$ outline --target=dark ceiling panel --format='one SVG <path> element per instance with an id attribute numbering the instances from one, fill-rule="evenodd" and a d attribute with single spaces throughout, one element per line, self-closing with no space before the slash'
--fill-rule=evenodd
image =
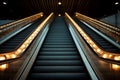
<path id="1" fill-rule="evenodd" d="M 92 17 L 98 18 L 103 16 L 105 15 L 109 15 L 114 13 L 120 8 L 120 4 L 118 5 L 116 7 L 114 3 L 118 1 L 120 3 L 119 0 L 0 0 L 0 8 L 1 12 L 0 16 L 1 20 L 2 18 L 5 19 L 14 18 L 12 19 L 17 19 L 29 16 L 35 14 L 39 12 L 44 12 L 45 15 L 49 15 L 52 11 L 53 13 L 54 11 L 55 15 L 62 14 L 63 16 L 65 12 L 67 12 L 71 15 L 73 15 L 76 11 L 89 16 Z M 7 2 L 7 5 L 3 5 L 3 2 Z M 59 2 L 63 3 L 60 5 L 58 5 L 58 1 Z"/>

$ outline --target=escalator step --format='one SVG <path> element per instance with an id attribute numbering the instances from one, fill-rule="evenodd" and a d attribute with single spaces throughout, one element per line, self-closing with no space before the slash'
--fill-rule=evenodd
<path id="1" fill-rule="evenodd" d="M 42 66 L 64 66 L 62 65 L 66 66 L 70 65 L 68 66 L 74 66 L 72 65 L 76 66 L 80 66 L 84 64 L 79 60 L 37 60 L 35 64 L 35 65 Z"/>
<path id="2" fill-rule="evenodd" d="M 67 42 L 63 43 L 59 43 L 57 42 L 55 43 L 43 43 L 46 45 L 73 45 L 73 43 L 68 43 L 70 42 L 66 43 Z"/>
<path id="3" fill-rule="evenodd" d="M 38 80 L 38 79 L 41 80 L 39 79 L 46 80 L 89 80 L 89 77 L 86 77 L 89 75 L 85 73 L 33 73 L 29 76 L 32 76 L 27 80 L 35 80 L 33 79 Z"/>
<path id="4" fill-rule="evenodd" d="M 46 51 L 44 52 L 39 52 L 39 54 L 44 55 L 59 55 L 57 56 L 62 55 L 78 55 L 77 52 L 69 52 L 71 51 L 67 52 L 69 51 L 65 52 L 60 51 L 62 52 L 54 52 L 56 51 L 52 52 L 48 52 Z"/>
<path id="5" fill-rule="evenodd" d="M 81 66 L 34 66 L 33 70 L 31 71 L 34 73 L 53 73 L 58 72 L 61 73 L 59 72 L 63 73 L 61 72 L 67 73 L 76 72 L 77 73 L 81 72 L 85 72 L 85 67 Z"/>
<path id="6" fill-rule="evenodd" d="M 76 46 L 74 45 L 43 45 L 43 48 L 52 48 L 50 47 L 55 48 L 72 48 Z"/>
<path id="7" fill-rule="evenodd" d="M 41 48 L 41 51 L 44 51 L 42 50 L 47 51 L 76 51 L 78 49 L 74 48 Z"/>
<path id="8" fill-rule="evenodd" d="M 53 55 L 45 56 L 41 56 L 43 55 L 37 57 L 39 58 L 36 59 L 41 60 L 79 60 L 81 58 L 77 55 L 73 55 L 71 56 L 65 55 L 67 56 L 63 55 L 59 56 L 57 55 L 51 56 Z"/>

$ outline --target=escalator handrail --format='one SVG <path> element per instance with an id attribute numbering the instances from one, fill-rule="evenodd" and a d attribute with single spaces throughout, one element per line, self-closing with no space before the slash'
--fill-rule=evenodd
<path id="1" fill-rule="evenodd" d="M 27 17 L 13 22 L 0 26 L 0 38 L 2 38 L 6 35 L 12 32 L 17 29 L 22 27 L 30 23 L 31 22 L 32 22 L 38 19 L 43 16 L 43 13 L 41 11 L 40 13 Z"/>
<path id="2" fill-rule="evenodd" d="M 28 24 L 23 27 L 19 29 L 18 28 L 16 32 L 16 30 L 8 34 L 1 38 L 0 39 L 0 46 L 2 44 L 17 34 L 27 28 L 33 24 L 34 23 L 30 23 Z"/>
<path id="3" fill-rule="evenodd" d="M 26 41 L 23 42 L 23 43 L 17 50 L 5 53 L 1 53 L 0 56 L 0 62 L 8 60 L 17 58 L 21 56 L 28 47 L 30 44 L 35 38 L 45 25 L 47 25 L 47 22 L 48 24 L 53 15 L 53 13 L 52 13 L 39 25 L 33 32 L 26 40 Z"/>
<path id="4" fill-rule="evenodd" d="M 26 53 L 30 54 L 28 55 L 23 63 L 23 64 L 16 74 L 14 78 L 14 80 L 26 80 L 27 76 L 28 76 L 29 72 L 33 65 L 35 60 L 36 60 L 36 58 L 38 55 L 40 48 L 41 48 L 46 37 L 50 28 L 50 26 L 54 19 L 54 17 L 52 17 L 50 21 L 47 23 L 43 29 L 40 34 L 38 34 L 37 38 L 33 44 L 31 44 L 31 45 L 28 49 L 27 51 L 26 49 Z M 29 51 L 30 49 L 30 53 Z"/>
<path id="5" fill-rule="evenodd" d="M 96 29 L 100 31 L 105 34 L 107 35 L 105 36 L 110 36 L 108 37 L 112 38 L 112 41 L 113 39 L 116 43 L 120 42 L 120 38 L 118 37 L 120 37 L 120 33 L 118 32 L 114 32 L 116 31 L 109 28 L 105 27 L 100 24 L 95 24 L 97 23 L 94 24 L 93 22 L 89 21 L 85 21 L 78 19 L 81 21 L 86 23 L 90 25 Z"/>
<path id="6" fill-rule="evenodd" d="M 120 42 L 120 37 L 119 39 L 120 35 L 120 29 L 116 27 L 109 25 L 97 20 L 89 17 L 76 12 L 76 17 L 80 20 L 82 20 L 89 24 L 93 26 L 97 29 L 104 33 L 105 33 L 109 36 L 116 40 L 116 42 Z"/>
<path id="7" fill-rule="evenodd" d="M 88 19 L 92 21 L 93 22 L 95 22 L 107 27 L 120 32 L 120 28 L 116 27 L 113 26 L 103 22 L 89 17 L 84 15 L 77 12 L 74 14 L 79 15 L 75 17 L 81 16 L 80 15 L 86 19 Z"/>
<path id="8" fill-rule="evenodd" d="M 97 76 L 99 75 L 97 74 L 96 73 L 97 69 L 96 71 L 95 67 L 94 67 L 90 64 L 92 63 L 88 61 L 91 59 L 88 58 L 85 52 L 87 52 L 83 49 L 84 48 L 80 46 L 82 46 L 81 38 L 80 40 L 79 35 L 76 29 L 75 30 L 75 26 L 74 28 L 72 24 L 71 25 L 68 19 L 67 18 L 66 16 L 66 22 L 69 28 L 69 30 L 73 39 L 75 43 L 79 53 L 82 59 L 82 61 L 83 61 L 86 68 L 92 80 L 98 80 L 102 78 Z"/>
<path id="9" fill-rule="evenodd" d="M 93 50 L 93 52 L 94 50 L 96 54 L 100 57 L 104 59 L 106 59 L 116 61 L 120 61 L 120 53 L 115 53 L 109 52 L 102 50 L 99 46 L 98 47 L 96 43 L 95 45 L 95 42 L 84 32 L 85 31 L 81 29 L 83 28 L 79 28 L 81 27 L 70 17 L 67 13 L 65 13 L 67 17 L 67 19 L 68 19 L 70 24 L 72 24 L 77 30 L 82 37 L 83 37 Z"/>
<path id="10" fill-rule="evenodd" d="M 95 32 L 100 36 L 109 42 L 113 45 L 120 49 L 120 44 L 117 43 L 117 42 L 110 38 L 106 35 L 95 28 L 86 23 L 87 22 L 82 21 L 81 22 L 91 29 Z M 102 48 L 102 47 L 101 46 L 101 48 Z"/>
<path id="11" fill-rule="evenodd" d="M 0 30 L 1 30 L 15 24 L 18 24 L 32 18 L 42 16 L 43 15 L 42 11 L 41 13 L 36 14 L 22 19 L 8 23 L 6 24 L 0 25 Z"/>

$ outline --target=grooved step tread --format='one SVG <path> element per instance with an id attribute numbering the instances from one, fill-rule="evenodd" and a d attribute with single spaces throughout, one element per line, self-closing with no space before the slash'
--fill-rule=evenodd
<path id="1" fill-rule="evenodd" d="M 79 60 L 81 58 L 77 55 L 73 55 L 71 56 L 65 55 L 67 56 L 63 55 L 60 56 L 56 55 L 52 56 L 52 55 L 47 56 L 41 55 L 40 57 L 39 55 L 37 59 L 42 60 Z"/>
<path id="2" fill-rule="evenodd" d="M 52 66 L 64 66 L 62 65 L 67 66 L 69 65 L 70 66 L 74 65 L 75 66 L 80 66 L 84 64 L 79 60 L 37 60 L 35 64 L 36 65 L 37 65 L 41 66 L 39 65 L 44 66 L 49 66 L 47 65 Z"/>
<path id="3" fill-rule="evenodd" d="M 37 79 L 41 80 L 39 79 L 46 80 L 90 80 L 90 78 L 89 77 L 85 77 L 89 75 L 85 73 L 32 73 L 30 78 L 27 80 L 34 80 L 32 79 L 39 80 Z"/>
<path id="4" fill-rule="evenodd" d="M 64 73 L 66 72 L 67 73 L 75 72 L 77 73 L 81 72 L 85 72 L 85 67 L 81 66 L 34 66 L 32 72 L 35 73 L 53 73 L 57 72 L 61 73 L 65 72 Z"/>
<path id="5" fill-rule="evenodd" d="M 74 45 L 43 45 L 43 48 L 74 48 L 76 46 Z"/>
<path id="6" fill-rule="evenodd" d="M 39 52 L 40 55 L 52 55 L 50 56 L 55 55 L 59 56 L 62 55 L 66 55 L 64 56 L 69 55 L 75 55 L 80 56 L 76 53 L 78 52 L 69 52 L 71 51 L 67 52 L 61 52 L 63 51 L 59 52 L 55 52 L 57 51 L 52 52 L 48 52 L 46 51 L 44 52 Z"/>
<path id="7" fill-rule="evenodd" d="M 41 48 L 41 50 L 50 51 L 74 51 L 75 50 L 76 51 L 78 49 L 74 48 Z"/>

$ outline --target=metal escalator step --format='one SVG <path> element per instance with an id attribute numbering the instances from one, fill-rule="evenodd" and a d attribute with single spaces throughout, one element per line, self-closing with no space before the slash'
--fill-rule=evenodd
<path id="1" fill-rule="evenodd" d="M 57 41 L 55 40 L 60 41 L 71 41 L 71 39 L 69 38 L 54 38 L 56 39 L 50 38 L 48 38 L 44 41 L 50 41 L 48 40 Z"/>
<path id="2" fill-rule="evenodd" d="M 54 52 L 56 51 L 52 52 L 49 52 L 45 51 L 43 52 L 39 52 L 40 55 L 59 55 L 57 56 L 62 55 L 79 55 L 77 53 L 79 52 L 69 52 L 71 51 L 67 52 L 61 52 L 63 51 L 59 52 Z"/>
<path id="3" fill-rule="evenodd" d="M 58 37 L 58 38 L 51 37 L 47 37 L 46 40 L 48 39 L 52 40 L 56 39 L 57 40 L 70 40 L 71 38 L 72 37 L 67 38 L 69 37 L 62 38 Z"/>
<path id="4" fill-rule="evenodd" d="M 67 35 L 66 36 L 64 32 L 63 31 L 64 35 L 62 36 L 63 35 L 59 36 L 60 35 L 54 35 L 48 34 L 48 37 L 53 37 L 64 38 L 71 38 L 71 36 Z"/>
<path id="5" fill-rule="evenodd" d="M 106 45 L 107 46 L 103 46 L 110 49 L 114 49 L 115 47 L 114 46 L 110 46 Z"/>
<path id="6" fill-rule="evenodd" d="M 2 46 L 1 45 L 0 50 L 7 50 L 16 49 L 17 47 L 15 45 L 11 46 L 11 45 L 7 47 L 5 46 L 6 47 Z"/>
<path id="7" fill-rule="evenodd" d="M 10 41 L 8 42 L 13 43 L 18 43 L 22 41 L 19 41 L 23 39 L 20 39 L 16 38 L 18 39 Z"/>
<path id="8" fill-rule="evenodd" d="M 46 45 L 51 45 L 49 44 L 54 45 L 73 45 L 75 43 L 68 43 L 70 42 L 66 43 L 67 42 L 63 43 L 59 43 L 55 42 L 57 43 L 43 43 Z"/>
<path id="9" fill-rule="evenodd" d="M 37 60 L 35 64 L 35 65 L 42 66 L 64 66 L 62 65 L 67 66 L 74 66 L 72 65 L 76 66 L 80 66 L 84 64 L 79 60 Z"/>
<path id="10" fill-rule="evenodd" d="M 47 35 L 50 37 L 54 37 L 65 38 L 65 37 L 70 38 L 70 36 L 68 35 L 64 35 L 66 34 L 62 35 L 56 35 L 58 34 L 55 35 L 51 34 Z"/>
<path id="11" fill-rule="evenodd" d="M 54 40 L 48 40 L 44 42 L 48 43 L 46 42 L 53 43 L 58 43 L 56 42 L 61 43 L 69 43 L 67 42 L 72 43 L 72 41 L 68 40 L 70 41 L 66 40 L 67 41 L 63 40 L 65 41 L 60 40 L 62 41 Z"/>
<path id="12" fill-rule="evenodd" d="M 27 80 L 33 80 L 31 79 L 39 80 L 37 79 L 42 80 L 89 80 L 88 74 L 84 73 L 32 73 L 30 78 Z"/>
<path id="13" fill-rule="evenodd" d="M 67 55 L 66 56 L 64 55 L 58 56 L 59 55 L 50 56 L 52 55 L 47 56 L 42 55 L 38 56 L 37 60 L 38 59 L 39 60 L 79 60 L 81 58 L 77 55 L 72 56 L 74 55 L 71 56 Z"/>
<path id="14" fill-rule="evenodd" d="M 51 36 L 46 37 L 49 39 L 53 38 L 56 39 L 70 39 L 72 37 L 66 37 L 68 36 L 64 37 L 56 36 L 57 37 Z"/>
<path id="15" fill-rule="evenodd" d="M 4 46 L 11 46 L 12 45 L 13 46 L 17 44 L 9 43 L 5 43 L 1 45 Z"/>
<path id="16" fill-rule="evenodd" d="M 68 42 L 72 41 L 72 39 L 66 38 L 67 39 L 61 38 L 56 38 L 54 39 L 48 38 L 47 37 L 45 41 L 70 41 Z"/>
<path id="17" fill-rule="evenodd" d="M 53 47 L 58 48 L 72 48 L 76 46 L 74 45 L 43 45 L 43 48 L 55 48 Z"/>
<path id="18" fill-rule="evenodd" d="M 65 72 L 63 73 L 67 72 L 65 73 L 69 72 L 68 73 L 74 72 L 78 73 L 81 72 L 85 72 L 85 67 L 83 66 L 34 66 L 32 72 L 33 73 L 52 73 L 59 72 L 60 73 Z"/>
<path id="19" fill-rule="evenodd" d="M 7 44 L 0 46 L 0 49 L 14 49 L 16 48 L 21 44 L 17 43 L 7 43 Z"/>
<path id="20" fill-rule="evenodd" d="M 60 34 L 56 34 L 52 33 L 54 34 L 47 34 L 50 36 L 63 36 L 61 37 L 65 36 L 69 36 L 69 34 L 63 34 L 65 33 L 62 34 L 58 33 Z"/>
<path id="21" fill-rule="evenodd" d="M 120 50 L 116 49 L 105 49 L 111 52 L 117 51 L 115 52 L 118 53 L 120 52 Z"/>
<path id="22" fill-rule="evenodd" d="M 107 49 L 107 46 L 113 46 L 115 48 L 117 48 L 112 45 L 108 43 L 100 43 L 102 44 L 98 43 L 101 47 L 104 47 L 104 45 Z"/>
<path id="23" fill-rule="evenodd" d="M 9 52 L 14 49 L 0 49 L 0 54 L 5 54 L 3 53 Z"/>
<path id="24" fill-rule="evenodd" d="M 46 51 L 76 51 L 78 49 L 74 48 L 41 48 L 41 51 L 45 50 Z"/>

